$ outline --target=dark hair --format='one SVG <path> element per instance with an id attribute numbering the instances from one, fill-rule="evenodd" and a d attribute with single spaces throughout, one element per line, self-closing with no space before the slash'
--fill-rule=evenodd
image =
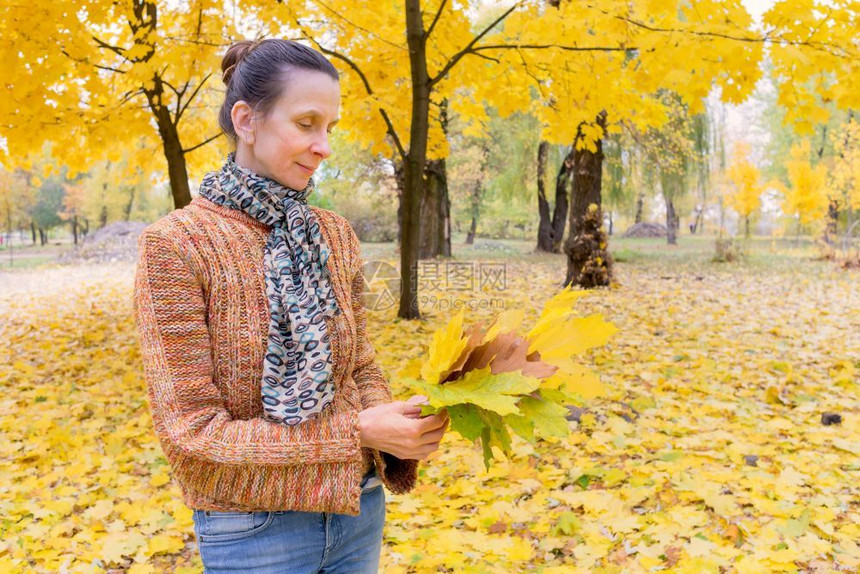
<path id="1" fill-rule="evenodd" d="M 294 69 L 318 71 L 326 74 L 338 82 L 340 76 L 332 63 L 319 52 L 295 41 L 279 39 L 267 39 L 259 41 L 244 40 L 234 43 L 229 47 L 222 60 L 222 79 L 227 88 L 225 98 L 219 113 L 219 123 L 222 130 L 234 142 L 237 136 L 231 117 L 232 106 L 239 100 L 244 100 L 255 110 L 265 114 L 282 93 L 289 72 Z"/>

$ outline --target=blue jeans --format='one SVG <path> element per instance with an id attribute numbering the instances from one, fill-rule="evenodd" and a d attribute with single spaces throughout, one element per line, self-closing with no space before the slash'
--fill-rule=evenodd
<path id="1" fill-rule="evenodd" d="M 205 574 L 237 573 L 280 574 L 340 573 L 369 574 L 378 572 L 384 523 L 386 514 L 384 489 L 374 468 L 363 477 L 359 517 L 341 514 L 289 511 L 229 512 L 193 510 L 194 531 L 197 539 Z"/>

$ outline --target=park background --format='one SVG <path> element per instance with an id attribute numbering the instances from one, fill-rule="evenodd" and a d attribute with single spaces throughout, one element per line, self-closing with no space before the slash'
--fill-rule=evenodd
<path id="1" fill-rule="evenodd" d="M 0 10 L 6 93 L 0 104 L 0 364 L 4 508 L 0 564 L 4 571 L 202 572 L 190 519 L 152 429 L 131 310 L 136 238 L 146 224 L 189 202 L 203 173 L 218 168 L 229 148 L 215 121 L 223 93 L 218 65 L 227 45 L 240 38 L 294 38 L 325 52 L 342 74 L 342 117 L 310 202 L 345 215 L 360 237 L 368 271 L 369 332 L 397 399 L 411 392 L 402 381 L 456 308 L 465 307 L 468 321 L 486 320 L 502 309 L 524 309 L 529 324 L 563 284 L 596 289 L 576 304 L 581 314 L 598 313 L 620 329 L 611 341 L 581 359 L 600 376 L 602 386 L 569 410 L 569 438 L 513 442 L 513 455 L 485 470 L 479 448 L 451 432 L 422 470 L 415 492 L 389 498 L 382 562 L 385 572 L 856 572 L 860 564 L 858 373 L 860 369 L 860 231 L 856 3 L 835 1 L 566 1 L 388 3 L 142 0 L 54 2 L 5 0 Z"/>

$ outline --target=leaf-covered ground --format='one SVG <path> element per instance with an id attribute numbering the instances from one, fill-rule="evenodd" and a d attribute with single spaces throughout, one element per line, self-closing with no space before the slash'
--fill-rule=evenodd
<path id="1" fill-rule="evenodd" d="M 570 441 L 540 444 L 537 450 L 515 437 L 516 456 L 485 471 L 479 449 L 451 433 L 421 470 L 418 488 L 406 495 L 388 495 L 383 562 L 385 572 L 857 572 L 860 564 L 860 275 L 801 257 L 762 252 L 741 264 L 712 264 L 703 248 L 668 249 L 655 240 L 623 243 L 617 288 L 592 293 L 577 304 L 583 314 L 598 312 L 621 329 L 608 345 L 589 356 L 589 365 L 599 372 L 609 394 L 591 403 L 572 421 Z M 5 392 L 0 404 L 2 436 L 0 572 L 60 571 L 201 572 L 189 511 L 182 503 L 151 427 L 131 312 L 132 266 L 37 269 L 0 275 L 0 378 Z M 558 286 L 564 256 L 530 256 L 518 251 L 468 251 L 462 262 L 506 262 L 506 289 L 483 292 L 437 291 L 437 300 L 501 300 L 506 308 L 525 307 L 531 320 Z M 418 355 L 451 310 L 423 307 L 427 322 L 395 321 L 393 308 L 369 313 L 370 331 L 398 399 L 412 393 L 397 382 L 397 372 Z M 368 245 L 364 257 L 395 259 L 389 247 Z M 493 309 L 467 311 L 467 320 L 490 318 Z M 840 414 L 841 424 L 823 425 L 824 413 Z"/>

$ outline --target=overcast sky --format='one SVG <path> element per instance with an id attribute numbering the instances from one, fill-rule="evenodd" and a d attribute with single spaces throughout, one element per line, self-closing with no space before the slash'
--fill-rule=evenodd
<path id="1" fill-rule="evenodd" d="M 727 115 L 727 129 L 730 140 L 744 139 L 753 146 L 753 161 L 758 160 L 758 153 L 761 145 L 767 137 L 767 133 L 757 128 L 759 112 L 754 104 L 748 100 L 743 104 L 735 106 L 728 106 Z M 760 22 L 762 14 L 774 4 L 776 0 L 741 0 L 744 5 L 756 21 Z"/>
<path id="2" fill-rule="evenodd" d="M 774 4 L 774 0 L 742 0 L 742 3 L 756 20 L 760 20 L 761 15 Z"/>

